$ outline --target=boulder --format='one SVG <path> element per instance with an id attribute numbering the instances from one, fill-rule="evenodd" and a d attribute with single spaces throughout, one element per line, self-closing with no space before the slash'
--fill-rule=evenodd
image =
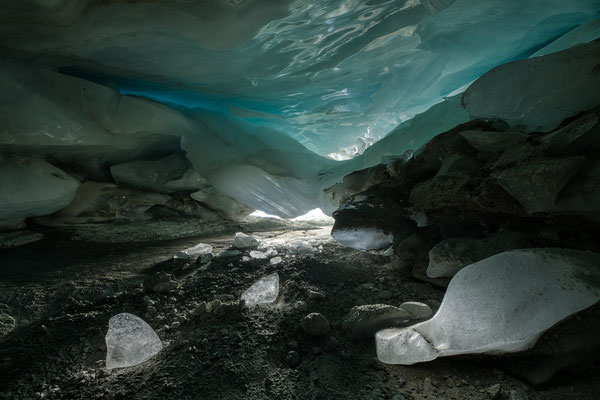
<path id="1" fill-rule="evenodd" d="M 161 293 L 167 292 L 179 288 L 179 282 L 172 273 L 170 274 L 163 271 L 159 271 L 152 275 L 143 282 L 143 287 L 146 292 Z"/>
<path id="2" fill-rule="evenodd" d="M 326 317 L 319 313 L 310 313 L 301 320 L 301 326 L 304 332 L 309 335 L 315 337 L 326 336 L 330 331 L 330 326 L 328 321 Z"/>

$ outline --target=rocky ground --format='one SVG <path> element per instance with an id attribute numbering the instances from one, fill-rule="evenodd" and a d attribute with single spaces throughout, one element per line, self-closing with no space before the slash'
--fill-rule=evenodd
<path id="1" fill-rule="evenodd" d="M 0 275 L 3 288 L 4 320 L 17 326 L 0 340 L 0 399 L 11 399 L 355 399 L 597 399 L 600 393 L 600 367 L 591 357 L 577 368 L 559 372 L 549 382 L 534 387 L 516 374 L 518 365 L 534 370 L 543 365 L 560 338 L 574 332 L 599 332 L 589 321 L 599 320 L 597 307 L 560 325 L 541 339 L 538 353 L 506 357 L 489 356 L 445 358 L 411 366 L 382 365 L 375 357 L 374 340 L 352 341 L 345 322 L 353 306 L 371 304 L 399 305 L 406 301 L 423 301 L 435 310 L 444 295 L 443 288 L 412 278 L 412 267 L 405 258 L 343 248 L 328 239 L 329 227 L 297 230 L 279 228 L 258 233 L 264 241 L 312 240 L 315 252 L 307 254 L 279 251 L 284 261 L 273 266 L 268 259 L 248 259 L 246 254 L 226 258 L 216 257 L 208 263 L 173 259 L 174 253 L 201 241 L 212 244 L 216 255 L 232 243 L 232 234 L 148 242 L 101 244 L 89 241 L 75 241 L 64 235 L 1 251 L 3 266 Z M 104 339 L 110 317 L 125 311 L 143 317 L 156 331 L 166 347 L 155 357 L 139 366 L 108 371 L 104 368 L 106 351 Z M 237 300 L 242 292 L 260 277 L 275 272 L 280 276 L 280 295 L 274 305 L 247 308 Z M 172 273 L 180 283 L 177 289 L 161 293 L 144 292 L 142 281 L 158 271 Z M 322 337 L 307 335 L 300 321 L 309 313 L 321 313 L 328 321 L 331 329 Z"/>

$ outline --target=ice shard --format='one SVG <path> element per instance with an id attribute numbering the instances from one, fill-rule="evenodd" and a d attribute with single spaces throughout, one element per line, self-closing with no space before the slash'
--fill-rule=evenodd
<path id="1" fill-rule="evenodd" d="M 260 279 L 257 281 L 245 291 L 241 294 L 241 299 L 245 301 L 246 305 L 251 306 L 255 305 L 273 303 L 277 299 L 279 292 L 279 277 L 277 273 L 273 273 Z"/>
<path id="2" fill-rule="evenodd" d="M 142 363 L 153 357 L 162 350 L 163 346 L 161 340 L 152 328 L 142 319 L 132 314 L 126 313 L 122 313 L 114 316 L 109 320 L 109 328 L 105 339 L 107 348 L 106 363 L 106 368 L 110 369 L 134 366 Z"/>

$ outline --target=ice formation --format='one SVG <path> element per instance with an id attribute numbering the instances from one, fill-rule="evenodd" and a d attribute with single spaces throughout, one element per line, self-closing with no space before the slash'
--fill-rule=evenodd
<path id="1" fill-rule="evenodd" d="M 12 158 L 0 159 L 0 230 L 3 228 L 20 227 L 26 217 L 43 215 L 52 213 L 66 207 L 73 199 L 80 184 L 76 179 L 45 161 L 41 159 L 19 157 L 21 158 Z"/>
<path id="2" fill-rule="evenodd" d="M 376 334 L 377 355 L 380 361 L 392 364 L 411 364 L 433 360 L 438 357 L 472 353 L 497 353 L 521 351 L 532 347 L 543 332 L 562 320 L 575 313 L 591 306 L 600 300 L 600 255 L 589 252 L 559 249 L 528 249 L 508 251 L 475 263 L 459 271 L 451 281 L 440 307 L 434 317 L 424 322 L 405 328 L 393 328 L 380 331 Z"/>
<path id="3" fill-rule="evenodd" d="M 276 300 L 279 294 L 279 277 L 277 273 L 273 273 L 260 279 L 242 293 L 241 298 L 249 306 L 272 303 Z"/>
<path id="4" fill-rule="evenodd" d="M 238 249 L 242 249 L 257 248 L 261 242 L 260 238 L 256 236 L 252 235 L 248 235 L 241 232 L 237 232 L 234 237 L 233 247 Z"/>
<path id="5" fill-rule="evenodd" d="M 344 246 L 362 250 L 380 249 L 389 246 L 393 241 L 393 235 L 384 232 L 380 229 L 376 228 L 354 228 L 350 229 L 340 229 L 332 231 L 332 237 L 339 243 Z"/>
<path id="6" fill-rule="evenodd" d="M 142 363 L 153 357 L 162 350 L 163 346 L 161 340 L 150 326 L 140 318 L 132 314 L 126 313 L 122 313 L 114 316 L 109 320 L 109 328 L 105 339 L 107 348 L 106 363 L 106 368 L 110 369 L 134 366 Z"/>
<path id="7" fill-rule="evenodd" d="M 199 243 L 194 246 L 178 252 L 175 254 L 174 258 L 181 259 L 188 259 L 194 257 L 196 257 L 207 254 L 211 254 L 213 249 L 211 245 L 204 243 Z"/>
<path id="8" fill-rule="evenodd" d="M 113 181 L 132 187 L 164 193 L 182 192 L 230 219 L 240 219 L 255 209 L 283 217 L 297 217 L 319 206 L 329 214 L 339 204 L 329 204 L 323 192 L 349 172 L 401 157 L 409 150 L 416 151 L 433 136 L 469 119 L 468 114 L 507 117 L 511 123 L 546 128 L 589 105 L 593 84 L 577 96 L 561 91 L 567 101 L 547 120 L 543 106 L 522 117 L 495 112 L 511 104 L 532 105 L 527 96 L 539 94 L 528 80 L 523 86 L 513 72 L 500 83 L 527 95 L 524 99 L 509 97 L 505 90 L 483 102 L 477 99 L 478 88 L 493 89 L 498 85 L 485 76 L 474 84 L 465 97 L 466 111 L 460 105 L 460 92 L 491 69 L 508 62 L 539 56 L 498 70 L 524 72 L 524 62 L 536 67 L 543 59 L 562 60 L 598 44 L 583 45 L 563 53 L 550 54 L 598 38 L 598 0 L 506 0 L 499 7 L 497 1 L 421 1 L 353 2 L 338 0 L 317 3 L 308 1 L 152 2 L 25 1 L 6 0 L 0 6 L 0 81 L 3 89 L 0 95 L 0 152 L 40 156 L 71 167 L 82 181 Z M 590 73 L 567 74 L 571 70 L 556 63 L 540 72 L 549 84 L 545 90 L 563 91 L 555 75 L 572 77 L 580 88 Z M 324 156 L 344 153 L 353 160 L 339 163 Z M 588 61 L 577 64 L 590 71 Z"/>

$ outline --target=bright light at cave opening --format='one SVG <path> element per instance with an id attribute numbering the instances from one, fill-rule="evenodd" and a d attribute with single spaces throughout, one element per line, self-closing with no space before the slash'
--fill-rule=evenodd
<path id="1" fill-rule="evenodd" d="M 314 221 L 323 223 L 327 222 L 333 225 L 334 221 L 333 217 L 327 216 L 320 208 L 316 208 L 303 215 L 288 220 L 291 221 Z M 259 218 L 267 218 L 284 219 L 278 216 L 269 214 L 262 211 L 257 210 L 252 213 L 248 216 Z"/>

